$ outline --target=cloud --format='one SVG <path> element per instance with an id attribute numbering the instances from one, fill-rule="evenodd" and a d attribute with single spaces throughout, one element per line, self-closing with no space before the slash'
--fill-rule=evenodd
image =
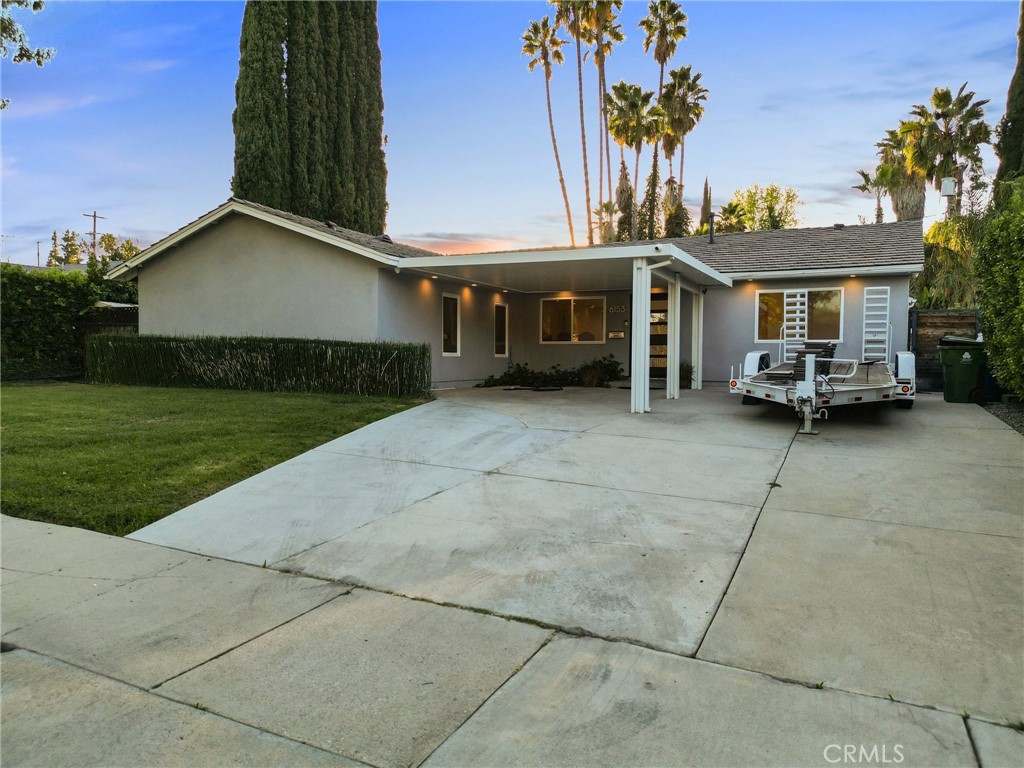
<path id="1" fill-rule="evenodd" d="M 11 104 L 4 112 L 4 119 L 16 119 L 49 115 L 70 111 L 90 106 L 100 102 L 100 97 L 95 95 L 89 95 L 73 98 L 41 94 L 43 95 L 31 95 L 14 99 Z"/>
<path id="2" fill-rule="evenodd" d="M 395 240 L 404 244 L 450 255 L 514 249 L 522 246 L 523 241 L 518 238 L 488 233 L 438 232 L 426 232 L 424 233 L 394 236 Z"/>
<path id="3" fill-rule="evenodd" d="M 970 55 L 970 59 L 974 61 L 983 63 L 992 62 L 999 64 L 1011 64 L 1015 61 L 1017 44 L 1015 40 L 1010 39 L 1004 44 L 984 50 L 974 52 Z"/>
<path id="4" fill-rule="evenodd" d="M 132 73 L 148 73 L 164 71 L 172 68 L 178 66 L 180 62 L 176 60 L 166 59 L 154 59 L 150 60 L 143 60 L 126 65 L 125 70 Z"/>

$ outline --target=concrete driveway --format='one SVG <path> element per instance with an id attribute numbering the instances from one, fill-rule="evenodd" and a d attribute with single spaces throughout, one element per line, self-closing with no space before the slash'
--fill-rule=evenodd
<path id="1" fill-rule="evenodd" d="M 629 416 L 626 390 L 505 391 L 456 390 L 277 466 L 121 540 L 3 518 L 3 634 L 19 650 L 4 655 L 4 764 L 21 733 L 47 753 L 38 715 L 12 708 L 7 679 L 23 693 L 85 674 L 144 693 L 150 705 L 252 732 L 221 737 L 220 764 L 258 735 L 271 756 L 302 748 L 284 763 L 388 765 L 812 765 L 901 763 L 907 765 L 1022 765 L 1024 735 L 1008 726 L 1024 722 L 1024 439 L 977 406 L 949 404 L 925 394 L 911 411 L 871 407 L 837 411 L 818 436 L 797 435 L 797 419 L 781 406 L 744 407 L 724 391 L 686 392 L 678 402 L 652 398 L 653 414 Z M 68 541 L 59 569 L 9 568 L 55 537 Z M 73 570 L 107 580 L 60 598 Z M 80 554 L 97 546 L 120 554 L 82 564 Z"/>

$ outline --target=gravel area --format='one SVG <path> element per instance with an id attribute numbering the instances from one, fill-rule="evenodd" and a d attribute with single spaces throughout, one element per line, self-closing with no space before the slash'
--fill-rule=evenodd
<path id="1" fill-rule="evenodd" d="M 991 403 L 984 406 L 986 410 L 1020 433 L 1024 435 L 1024 403 L 1020 399 L 1006 403 Z"/>

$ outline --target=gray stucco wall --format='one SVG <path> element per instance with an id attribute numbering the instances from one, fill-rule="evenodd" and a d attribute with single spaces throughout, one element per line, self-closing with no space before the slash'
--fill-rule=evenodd
<path id="1" fill-rule="evenodd" d="M 709 288 L 705 297 L 704 326 L 704 382 L 727 382 L 731 366 L 739 366 L 747 352 L 758 350 L 768 351 L 774 364 L 779 358 L 779 343 L 756 343 L 755 338 L 756 296 L 757 290 L 785 290 L 809 288 L 843 288 L 843 338 L 836 351 L 836 357 L 861 359 L 862 350 L 864 287 L 890 286 L 891 351 L 907 350 L 909 276 L 872 276 L 862 278 L 807 280 L 738 281 L 730 288 Z"/>
<path id="2" fill-rule="evenodd" d="M 364 340 L 377 338 L 377 263 L 365 258 L 244 215 L 232 215 L 143 266 L 138 277 L 141 334 L 263 336 Z"/>
<path id="3" fill-rule="evenodd" d="M 613 355 L 628 371 L 629 361 L 629 347 L 630 293 L 618 291 L 586 293 L 518 294 L 513 298 L 514 319 L 511 328 L 513 362 L 525 364 L 535 370 L 544 370 L 558 364 L 565 368 L 573 368 L 597 358 Z M 547 298 L 567 298 L 576 296 L 605 296 L 605 323 L 606 329 L 604 343 L 568 344 L 541 343 L 541 300 Z M 625 339 L 608 339 L 607 334 L 614 331 L 625 331 Z"/>
<path id="4" fill-rule="evenodd" d="M 506 368 L 509 358 L 495 357 L 493 334 L 494 306 L 499 303 L 510 304 L 509 295 L 493 289 L 433 279 L 407 272 L 396 275 L 392 269 L 379 269 L 379 304 L 376 310 L 379 338 L 413 342 L 425 342 L 431 345 L 433 379 L 435 388 L 471 385 L 491 375 L 500 375 Z M 460 355 L 452 356 L 442 355 L 442 319 L 441 310 L 443 293 L 459 297 L 461 326 Z M 510 334 L 517 321 L 515 308 L 509 307 Z"/>

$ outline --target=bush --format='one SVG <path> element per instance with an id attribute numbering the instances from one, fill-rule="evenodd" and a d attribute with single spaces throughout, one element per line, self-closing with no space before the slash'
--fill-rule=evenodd
<path id="1" fill-rule="evenodd" d="M 86 361 L 90 381 L 114 384 L 270 391 L 313 392 L 399 397 L 425 397 L 430 395 L 431 369 L 429 345 L 392 342 L 358 342 L 280 338 L 242 337 L 193 337 L 104 335 L 89 336 L 86 345 Z"/>
<path id="2" fill-rule="evenodd" d="M 500 377 L 489 376 L 477 387 L 514 386 L 530 387 L 567 386 L 597 386 L 608 387 L 611 382 L 624 378 L 625 374 L 621 364 L 612 354 L 583 364 L 577 368 L 562 369 L 558 363 L 546 371 L 534 371 L 525 364 L 510 364 Z"/>
<path id="3" fill-rule="evenodd" d="M 81 272 L 65 273 L 55 270 L 27 270 L 18 265 L 2 264 L 0 268 L 0 369 L 5 380 L 24 378 L 80 377 L 84 375 L 84 342 L 86 325 L 97 297 L 96 287 Z"/>
<path id="4" fill-rule="evenodd" d="M 1024 277 L 1021 266 L 1021 260 L 1024 253 L 1024 193 L 1016 191 L 1003 210 L 990 221 L 977 248 L 974 267 L 978 278 L 982 329 L 991 372 L 1003 388 L 1024 398 Z"/>

